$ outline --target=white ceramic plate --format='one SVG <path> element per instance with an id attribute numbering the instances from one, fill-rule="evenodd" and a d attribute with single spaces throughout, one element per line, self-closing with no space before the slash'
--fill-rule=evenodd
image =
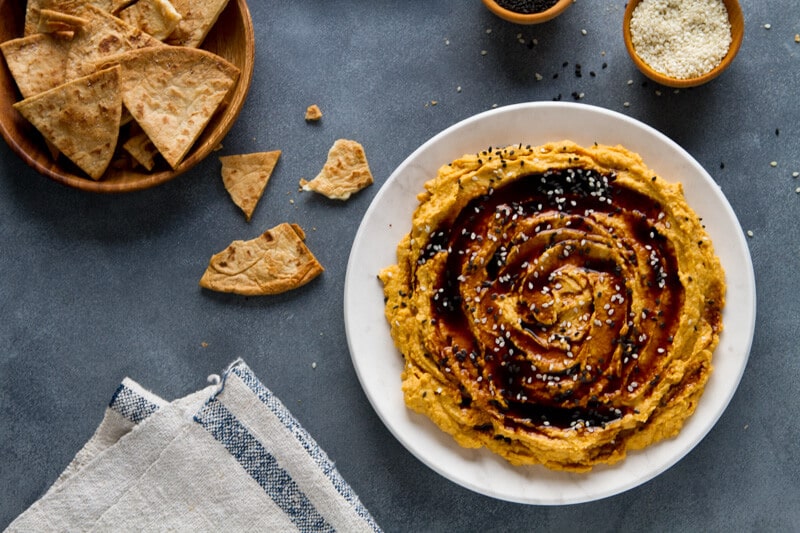
<path id="1" fill-rule="evenodd" d="M 710 431 L 729 403 L 739 383 L 749 355 L 755 323 L 755 284 L 751 260 L 743 232 L 726 198 L 706 171 L 685 150 L 656 130 L 624 115 L 583 104 L 542 102 L 513 105 L 478 114 L 443 131 L 418 148 L 394 172 L 375 197 L 360 226 L 351 251 L 345 283 L 344 308 L 346 331 L 352 360 L 362 386 L 378 415 L 397 439 L 421 461 L 440 474 L 458 484 L 482 494 L 504 500 L 538 505 L 557 505 L 591 501 L 623 492 L 650 480 L 679 461 Z M 601 466 L 586 474 L 556 472 L 540 467 L 514 467 L 489 451 L 463 449 L 429 420 L 405 408 L 401 388 L 402 357 L 393 344 L 384 316 L 382 286 L 376 276 L 381 268 L 396 263 L 395 246 L 410 229 L 412 213 L 417 204 L 416 196 L 442 165 L 458 157 L 487 148 L 521 143 L 534 145 L 566 139 L 582 144 L 621 144 L 642 156 L 646 164 L 664 178 L 683 182 L 687 200 L 704 221 L 726 273 L 728 292 L 723 316 L 724 330 L 714 357 L 715 368 L 696 411 L 676 438 L 655 444 L 642 451 L 630 453 L 624 461 L 609 467 Z"/>

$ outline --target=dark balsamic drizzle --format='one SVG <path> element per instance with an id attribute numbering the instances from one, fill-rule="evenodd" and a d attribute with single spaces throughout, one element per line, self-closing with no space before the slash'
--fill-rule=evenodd
<path id="1" fill-rule="evenodd" d="M 443 347 L 439 362 L 452 380 L 476 379 L 492 399 L 481 407 L 500 413 L 507 425 L 540 432 L 544 427 L 584 430 L 601 427 L 634 411 L 624 399 L 659 382 L 657 359 L 676 328 L 684 291 L 677 275 L 677 261 L 671 243 L 655 227 L 663 215 L 662 206 L 645 195 L 616 184 L 616 176 L 578 167 L 524 176 L 472 200 L 449 227 L 434 229 L 416 264 L 422 265 L 439 254 L 447 254 L 446 263 L 431 297 L 437 328 L 451 344 Z M 462 383 L 463 406 L 475 406 L 481 399 L 467 395 Z M 622 233 L 605 221 L 622 221 Z M 632 274 L 644 271 L 646 277 L 636 280 Z M 509 308 L 518 321 L 510 323 Z M 633 309 L 645 309 L 634 317 Z"/>

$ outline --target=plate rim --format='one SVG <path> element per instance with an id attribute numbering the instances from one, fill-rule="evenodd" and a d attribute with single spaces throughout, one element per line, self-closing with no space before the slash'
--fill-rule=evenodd
<path id="1" fill-rule="evenodd" d="M 344 311 L 345 331 L 352 362 L 361 386 L 374 410 L 384 425 L 403 447 L 429 468 L 458 485 L 483 495 L 511 502 L 536 505 L 566 505 L 594 501 L 622 493 L 648 482 L 676 464 L 695 448 L 715 426 L 734 396 L 746 368 L 752 346 L 756 320 L 756 287 L 752 260 L 743 231 L 736 215 L 720 187 L 707 171 L 683 148 L 674 141 L 651 126 L 629 116 L 604 108 L 587 104 L 566 102 L 523 102 L 487 110 L 458 121 L 428 139 L 408 155 L 393 171 L 373 198 L 360 223 L 352 244 L 346 271 L 344 287 Z M 371 392 L 363 367 L 359 364 L 352 316 L 354 284 L 364 281 L 355 279 L 356 265 L 368 226 L 387 195 L 416 159 L 461 130 L 507 113 L 543 111 L 541 110 L 587 114 L 624 123 L 630 128 L 645 132 L 679 155 L 695 172 L 701 181 L 700 185 L 711 189 L 715 198 L 714 211 L 722 209 L 722 216 L 735 222 L 735 227 L 728 230 L 737 236 L 731 247 L 745 260 L 738 270 L 745 277 L 743 286 L 737 288 L 744 300 L 749 300 L 751 313 L 746 317 L 746 327 L 743 332 L 746 342 L 743 350 L 739 349 L 741 359 L 734 375 L 728 377 L 731 385 L 725 388 L 725 395 L 699 429 L 694 429 L 688 442 L 674 450 L 667 461 L 662 461 L 644 475 L 631 478 L 628 482 L 620 482 L 604 490 L 597 490 L 568 497 L 534 497 L 494 490 L 449 471 L 417 448 L 408 436 L 400 433 L 397 422 L 388 418 L 387 413 Z M 603 465 L 587 474 L 574 474 L 550 471 L 541 466 L 525 467 L 510 467 L 518 471 L 535 471 L 545 477 L 552 476 L 567 477 L 579 484 L 600 470 L 625 469 L 624 464 L 630 462 L 630 457 L 610 467 Z M 434 437 L 452 439 L 421 414 L 412 413 L 406 408 L 409 418 L 420 418 L 411 422 L 430 426 L 426 431 L 431 430 L 441 434 Z M 483 454 L 483 459 L 505 468 L 504 460 L 487 450 L 462 450 L 463 454 Z M 628 454 L 646 454 L 662 445 L 679 441 L 680 433 L 677 438 L 659 442 L 644 450 Z M 680 434 L 685 434 L 688 426 L 697 424 L 697 417 L 693 415 L 687 421 Z M 731 320 L 730 308 L 727 303 L 722 316 Z M 720 343 L 727 337 L 728 324 L 723 321 L 724 328 Z M 399 373 L 397 377 L 397 394 L 402 402 Z M 410 216 L 400 234 L 406 234 L 411 223 Z M 382 312 L 379 321 L 389 331 Z M 390 241 L 393 251 L 399 241 Z M 447 164 L 450 160 L 439 160 L 439 165 Z M 723 263 L 728 281 L 728 265 Z M 714 354 L 719 358 L 720 345 Z M 416 192 L 423 191 L 420 183 Z M 714 248 L 719 256 L 718 243 Z M 728 282 L 728 295 L 732 289 Z M 486 147 L 476 146 L 475 151 Z"/>

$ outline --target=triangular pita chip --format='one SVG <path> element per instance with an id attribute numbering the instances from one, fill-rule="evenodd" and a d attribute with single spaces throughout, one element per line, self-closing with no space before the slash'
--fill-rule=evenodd
<path id="1" fill-rule="evenodd" d="M 224 185 L 234 202 L 244 212 L 247 222 L 251 219 L 252 214 L 261 197 L 281 154 L 280 150 L 275 151 L 223 156 L 219 158 L 222 164 L 221 173 Z"/>
<path id="2" fill-rule="evenodd" d="M 100 179 L 111 161 L 118 139 L 122 106 L 119 87 L 119 67 L 114 67 L 67 83 L 14 104 L 15 108 L 42 133 L 44 137 L 90 176 L 94 179 Z"/>
<path id="3" fill-rule="evenodd" d="M 45 34 L 34 34 L 28 36 L 4 42 L 0 46 L 10 71 L 15 80 L 23 98 L 27 98 L 55 87 L 63 83 L 64 79 L 69 43 L 56 36 Z"/>
<path id="4" fill-rule="evenodd" d="M 148 47 L 163 46 L 163 43 L 104 11 L 87 3 L 80 12 L 80 16 L 88 20 L 88 24 L 76 32 L 69 50 L 66 71 L 66 80 L 72 79 L 90 74 L 106 58 L 129 51 Z"/>
<path id="5" fill-rule="evenodd" d="M 226 6 L 229 0 L 172 0 L 172 4 L 181 15 L 182 19 L 173 33 L 166 42 L 171 45 L 194 47 L 199 47 L 214 24 Z"/>
<path id="6" fill-rule="evenodd" d="M 233 293 L 244 295 L 264 295 L 281 293 L 304 285 L 322 273 L 324 269 L 303 242 L 305 235 L 298 225 L 282 223 L 254 239 L 247 241 L 236 240 L 223 251 L 212 256 L 208 267 L 199 282 L 202 287 L 215 291 Z"/>
<path id="7" fill-rule="evenodd" d="M 321 110 L 317 104 L 312 104 L 307 107 L 304 118 L 308 122 L 316 122 L 322 119 L 323 114 Z"/>
<path id="8" fill-rule="evenodd" d="M 373 177 L 370 171 L 364 150 L 361 144 L 355 141 L 344 139 L 337 139 L 329 151 L 327 161 L 318 175 L 311 181 L 301 180 L 300 185 L 304 190 L 317 192 L 333 199 L 346 200 L 353 194 L 373 183 Z"/>
<path id="9" fill-rule="evenodd" d="M 181 14 L 177 11 L 169 0 L 140 0 L 134 4 L 120 11 L 119 16 L 122 20 L 159 40 L 163 41 L 175 30 L 182 18 Z"/>
<path id="10" fill-rule="evenodd" d="M 216 55 L 203 50 L 183 47 L 162 46 L 141 49 L 120 55 L 112 60 L 122 65 L 121 78 L 122 96 L 125 106 L 172 168 L 176 168 L 192 146 L 238 79 L 239 69 Z"/>

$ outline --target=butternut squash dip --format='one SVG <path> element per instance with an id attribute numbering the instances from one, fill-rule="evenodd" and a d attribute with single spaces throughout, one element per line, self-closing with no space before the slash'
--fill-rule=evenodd
<path id="1" fill-rule="evenodd" d="M 637 155 L 620 146 L 580 146 L 567 140 L 535 147 L 518 145 L 466 155 L 444 166 L 419 195 L 410 231 L 397 246 L 397 263 L 379 272 L 385 295 L 385 312 L 394 342 L 404 358 L 402 388 L 407 407 L 426 416 L 465 448 L 485 447 L 516 465 L 541 464 L 551 469 L 583 472 L 622 460 L 628 452 L 677 435 L 687 418 L 693 414 L 712 369 L 712 355 L 720 336 L 725 293 L 724 272 L 703 225 L 684 197 L 682 186 L 655 175 Z"/>

